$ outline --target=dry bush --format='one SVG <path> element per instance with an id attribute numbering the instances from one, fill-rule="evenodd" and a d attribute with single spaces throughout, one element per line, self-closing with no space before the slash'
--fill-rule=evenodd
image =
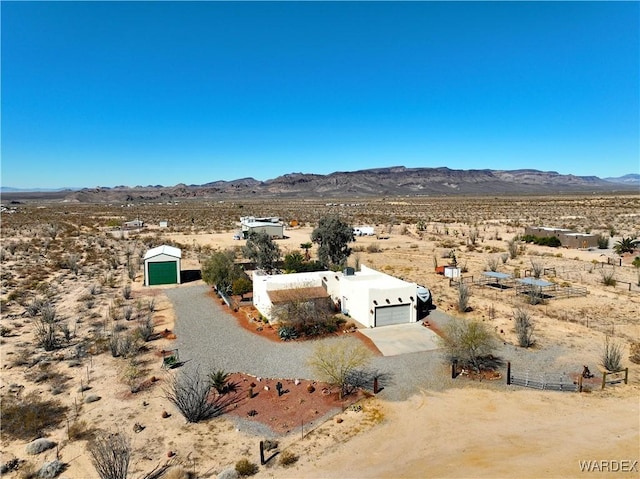
<path id="1" fill-rule="evenodd" d="M 609 336 L 606 336 L 604 346 L 601 354 L 600 363 L 602 367 L 609 371 L 618 371 L 622 369 L 622 353 L 623 349 L 621 344 L 611 341 Z"/>
<path id="2" fill-rule="evenodd" d="M 295 454 L 290 451 L 286 450 L 281 453 L 279 457 L 279 464 L 285 467 L 289 466 L 297 462 L 299 458 L 300 457 Z"/>
<path id="3" fill-rule="evenodd" d="M 469 309 L 469 300 L 471 293 L 469 286 L 461 282 L 458 287 L 457 311 L 462 312 L 467 312 Z"/>
<path id="4" fill-rule="evenodd" d="M 534 324 L 528 311 L 521 308 L 516 308 L 513 313 L 514 321 L 514 326 L 519 346 L 526 348 L 533 346 L 536 342 L 533 338 L 533 332 L 535 328 Z"/>
<path id="5" fill-rule="evenodd" d="M 250 462 L 248 459 L 244 458 L 236 462 L 235 469 L 238 474 L 243 477 L 255 475 L 259 469 L 257 464 Z"/>
<path id="6" fill-rule="evenodd" d="M 127 479 L 130 458 L 131 456 L 131 446 L 129 438 L 122 433 L 109 433 L 103 432 L 90 441 L 87 447 L 92 463 L 101 479 Z"/>
<path id="7" fill-rule="evenodd" d="M 16 439 L 29 440 L 42 435 L 46 430 L 58 427 L 65 417 L 68 408 L 62 405 L 59 401 L 42 399 L 35 391 L 30 393 L 22 398 L 12 398 L 8 397 L 3 400 L 2 414 L 2 420 L 0 423 L 0 430 L 3 436 Z"/>

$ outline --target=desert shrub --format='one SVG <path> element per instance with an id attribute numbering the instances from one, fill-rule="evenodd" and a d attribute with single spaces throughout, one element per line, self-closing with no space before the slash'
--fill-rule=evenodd
<path id="1" fill-rule="evenodd" d="M 622 352 L 623 348 L 619 343 L 611 341 L 609 336 L 606 336 L 604 345 L 601 356 L 601 360 L 600 365 L 609 371 L 618 371 L 622 369 L 621 361 L 622 359 Z"/>
<path id="2" fill-rule="evenodd" d="M 153 322 L 151 315 L 152 314 L 148 314 L 138 321 L 138 326 L 135 331 L 136 335 L 145 342 L 147 342 L 152 338 L 154 329 Z"/>
<path id="3" fill-rule="evenodd" d="M 250 462 L 248 459 L 244 458 L 236 462 L 235 467 L 236 472 L 241 476 L 250 476 L 254 475 L 258 472 L 258 468 L 257 464 Z"/>
<path id="4" fill-rule="evenodd" d="M 227 407 L 235 401 L 235 397 L 227 395 L 223 396 L 218 396 L 214 398 L 210 397 L 210 388 L 209 381 L 202 377 L 199 372 L 198 368 L 192 371 L 182 370 L 176 375 L 171 377 L 168 381 L 164 390 L 165 398 L 169 400 L 180 412 L 189 423 L 195 423 L 218 416 L 224 412 Z"/>
<path id="5" fill-rule="evenodd" d="M 125 300 L 129 300 L 131 297 L 131 286 L 129 283 L 122 288 L 122 296 Z"/>
<path id="6" fill-rule="evenodd" d="M 458 291 L 457 310 L 460 312 L 467 312 L 469 309 L 469 300 L 471 293 L 470 289 L 465 283 L 460 283 L 458 287 Z"/>
<path id="7" fill-rule="evenodd" d="M 557 247 L 561 247 L 561 242 L 558 238 L 554 236 L 550 237 L 540 237 L 532 235 L 524 235 L 520 238 L 527 243 L 531 243 L 542 246 Z"/>
<path id="8" fill-rule="evenodd" d="M 17 439 L 28 440 L 41 435 L 48 429 L 58 427 L 65 418 L 67 408 L 58 401 L 42 399 L 37 392 L 32 392 L 21 398 L 14 398 L 8 397 L 3 400 L 2 420 L 0 423 L 0 430 L 3 436 Z"/>
<path id="9" fill-rule="evenodd" d="M 76 420 L 69 425 L 67 431 L 69 440 L 83 440 L 92 439 L 94 435 L 94 430 L 88 426 L 86 421 L 80 420 Z"/>
<path id="10" fill-rule="evenodd" d="M 544 270 L 544 264 L 538 261 L 531 259 L 530 264 L 531 262 L 531 268 L 534 278 L 539 279 L 541 276 Z"/>
<path id="11" fill-rule="evenodd" d="M 615 269 L 605 269 L 603 268 L 600 272 L 603 284 L 607 286 L 614 286 L 618 283 L 617 282 L 615 278 Z"/>
<path id="12" fill-rule="evenodd" d="M 47 303 L 41 307 L 39 316 L 36 316 L 33 321 L 36 344 L 47 351 L 51 351 L 57 347 L 59 343 L 59 339 L 57 335 L 56 312 L 55 308 L 51 304 Z"/>
<path id="13" fill-rule="evenodd" d="M 609 245 L 609 239 L 606 235 L 601 234 L 597 236 L 597 244 L 599 249 L 607 249 Z"/>
<path id="14" fill-rule="evenodd" d="M 351 338 L 343 337 L 336 341 L 329 343 L 321 342 L 316 346 L 312 355 L 309 359 L 308 363 L 312 370 L 323 380 L 340 387 L 340 397 L 348 392 L 351 377 L 353 376 L 355 371 L 364 369 L 371 359 L 371 354 L 367 348 L 362 345 L 359 341 Z"/>
<path id="15" fill-rule="evenodd" d="M 209 374 L 209 383 L 210 387 L 214 388 L 219 394 L 223 394 L 228 392 L 229 378 L 230 374 L 222 370 L 217 370 Z"/>
<path id="16" fill-rule="evenodd" d="M 285 325 L 278 328 L 278 334 L 281 340 L 285 341 L 297 339 L 297 335 L 296 328 L 292 326 L 287 326 Z"/>
<path id="17" fill-rule="evenodd" d="M 123 318 L 127 321 L 128 321 L 132 320 L 134 311 L 133 312 L 133 308 L 129 305 L 127 305 L 122 308 Z"/>
<path id="18" fill-rule="evenodd" d="M 279 461 L 280 465 L 286 467 L 291 465 L 298 461 L 299 457 L 295 454 L 290 451 L 286 450 L 280 454 Z"/>
<path id="19" fill-rule="evenodd" d="M 528 311 L 520 308 L 516 308 L 513 313 L 515 330 L 517 337 L 519 346 L 522 347 L 527 348 L 534 345 L 535 341 L 533 338 L 534 324 Z"/>
<path id="20" fill-rule="evenodd" d="M 127 477 L 131 453 L 131 446 L 129 438 L 121 432 L 113 433 L 109 433 L 103 432 L 89 442 L 87 449 L 90 455 L 91 461 L 101 479 L 126 479 Z"/>
<path id="21" fill-rule="evenodd" d="M 376 243 L 370 243 L 365 249 L 366 252 L 371 253 L 378 253 L 382 251 L 382 250 L 378 244 Z"/>
<path id="22" fill-rule="evenodd" d="M 486 267 L 489 271 L 496 272 L 498 269 L 500 263 L 500 259 L 497 257 L 490 257 L 487 261 L 486 263 Z"/>
<path id="23" fill-rule="evenodd" d="M 473 368 L 479 370 L 489 366 L 493 366 L 497 359 L 493 356 L 497 343 L 493 334 L 485 324 L 479 321 L 451 320 L 443 329 L 443 335 L 440 342 L 449 361 L 457 360 L 461 366 Z"/>

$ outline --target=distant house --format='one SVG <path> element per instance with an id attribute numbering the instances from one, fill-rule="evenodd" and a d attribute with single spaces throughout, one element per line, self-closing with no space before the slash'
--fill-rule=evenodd
<path id="1" fill-rule="evenodd" d="M 527 226 L 525 229 L 525 235 L 528 235 L 538 237 L 557 237 L 563 247 L 580 249 L 581 248 L 585 249 L 598 247 L 598 236 L 593 234 L 581 233 L 575 232 L 569 229 L 563 228 L 544 227 L 534 226 Z"/>
<path id="2" fill-rule="evenodd" d="M 280 222 L 278 218 L 271 217 L 267 218 L 258 218 L 249 216 L 240 218 L 242 236 L 246 239 L 253 233 L 267 233 L 271 238 L 278 239 L 284 238 L 284 225 Z"/>
<path id="3" fill-rule="evenodd" d="M 181 260 L 181 249 L 166 245 L 162 245 L 147 251 L 144 257 L 144 285 L 147 286 L 167 284 L 180 284 Z"/>
<path id="4" fill-rule="evenodd" d="M 124 223 L 123 228 L 127 230 L 138 229 L 139 229 L 143 228 L 144 224 L 145 223 L 141 220 L 138 219 L 130 221 Z"/>
<path id="5" fill-rule="evenodd" d="M 361 324 L 370 327 L 416 322 L 419 298 L 418 293 L 425 289 L 414 283 L 407 282 L 364 266 L 357 272 L 350 267 L 341 272 L 326 271 L 280 275 L 253 274 L 253 297 L 254 305 L 262 315 L 271 320 L 274 306 L 290 298 L 295 290 L 296 296 L 304 295 L 306 299 L 315 301 L 324 298 L 329 298 L 342 312 Z"/>

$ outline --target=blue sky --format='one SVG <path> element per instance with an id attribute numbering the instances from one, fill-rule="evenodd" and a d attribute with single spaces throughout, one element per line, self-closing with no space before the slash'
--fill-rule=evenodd
<path id="1" fill-rule="evenodd" d="M 248 177 L 264 180 L 291 172 L 326 173 L 388 166 L 511 169 L 530 168 L 604 177 L 640 172 L 640 2 L 207 2 L 1 2 L 2 39 L 2 186 L 35 187 L 197 184 Z"/>

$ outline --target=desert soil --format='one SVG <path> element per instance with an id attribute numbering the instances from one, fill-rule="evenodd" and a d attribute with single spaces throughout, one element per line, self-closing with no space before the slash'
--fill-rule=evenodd
<path id="1" fill-rule="evenodd" d="M 403 400 L 385 400 L 385 393 L 360 400 L 358 408 L 336 409 L 337 415 L 316 423 L 302 434 L 299 428 L 274 431 L 282 449 L 300 456 L 295 464 L 283 468 L 276 457 L 260 469 L 256 477 L 583 477 L 579 460 L 640 460 L 640 366 L 628 360 L 631 342 L 640 340 L 640 295 L 631 256 L 625 256 L 615 275 L 632 285 L 603 286 L 601 273 L 608 257 L 617 259 L 611 250 L 578 251 L 525 245 L 517 258 L 501 262 L 499 271 L 522 274 L 535 260 L 556 271 L 544 279 L 588 288 L 588 296 L 555 300 L 536 306 L 523 305 L 513 292 L 473 287 L 469 313 L 457 313 L 455 306 L 457 294 L 446 279 L 434 272 L 434 262 L 447 265 L 449 250 L 455 249 L 458 263 L 468 270 L 463 276 L 480 276 L 488 260 L 506 253 L 506 241 L 523 230 L 511 222 L 488 219 L 479 226 L 481 239 L 473 250 L 467 248 L 469 224 L 447 223 L 429 224 L 427 232 L 418 232 L 414 225 L 393 225 L 385 235 L 389 238 L 357 237 L 350 263 L 356 262 L 431 288 L 438 310 L 462 319 L 475 318 L 489 323 L 515 360 L 545 366 L 547 372 L 578 372 L 585 363 L 595 373 L 606 335 L 623 347 L 623 365 L 629 367 L 629 384 L 607 387 L 603 392 L 596 385 L 583 394 L 508 387 L 502 382 L 474 381 L 462 377 L 447 381 L 444 365 L 442 378 L 416 385 L 414 394 Z M 156 333 L 174 330 L 177 318 L 163 287 L 143 288 L 140 269 L 136 271 L 131 300 L 116 301 L 126 277 L 124 246 L 128 244 L 139 258 L 149 242 L 173 241 L 184 246 L 183 270 L 198 269 L 207 250 L 241 246 L 242 242 L 232 240 L 232 230 L 191 234 L 153 229 L 121 241 L 101 231 L 90 233 L 96 238 L 106 237 L 104 246 L 93 245 L 103 262 L 102 269 L 90 270 L 86 252 L 80 258 L 88 264 L 76 275 L 67 266 L 26 288 L 22 282 L 39 274 L 34 268 L 48 264 L 53 243 L 44 245 L 44 233 L 37 234 L 25 227 L 5 228 L 2 235 L 3 259 L 3 325 L 1 392 L 4 405 L 9 397 L 36 391 L 41 397 L 58 399 L 70 409 L 59 425 L 42 433 L 60 446 L 33 457 L 24 453 L 28 440 L 3 436 L 0 443 L 1 463 L 19 457 L 22 466 L 6 477 L 29 477 L 25 472 L 57 457 L 68 465 L 61 477 L 76 479 L 97 477 L 87 452 L 87 434 L 69 439 L 66 424 L 84 424 L 87 433 L 98 430 L 121 430 L 131 437 L 133 451 L 130 477 L 140 477 L 166 462 L 197 472 L 197 477 L 214 477 L 243 457 L 259 464 L 258 442 L 266 436 L 246 433 L 230 415 L 189 425 L 163 395 L 168 373 L 160 367 L 159 350 L 171 349 L 174 340 L 167 334 L 147 343 L 139 355 L 135 379 L 141 390 L 132 394 L 127 380 L 128 360 L 113 357 L 99 340 L 117 323 L 130 332 L 137 321 L 111 320 L 109 311 L 130 305 L 135 311 L 154 299 L 153 321 Z M 52 298 L 60 318 L 72 327 L 71 344 L 48 353 L 34 346 L 33 320 L 24 309 L 35 296 Z M 511 320 L 515 306 L 527 307 L 536 322 L 536 346 L 525 355 L 517 349 Z M 310 240 L 311 226 L 287 229 L 288 238 L 277 242 L 285 254 Z M 52 396 L 53 382 L 33 380 L 36 372 L 52 370 L 64 376 L 62 391 Z M 96 282 L 103 285 L 89 308 L 88 288 Z M 74 347 L 80 343 L 89 345 L 87 354 L 74 361 Z M 634 221 L 617 230 L 629 234 L 638 233 Z M 6 298 L 19 289 L 26 300 Z M 93 394 L 101 399 L 84 404 L 85 396 Z M 109 269 L 111 254 L 119 258 L 116 267 Z M 115 285 L 110 284 L 109 272 L 119 276 Z M 12 242 L 19 244 L 14 253 L 8 253 Z M 249 377 L 234 376 L 243 384 Z M 620 473 L 598 473 L 606 478 Z M 185 289 L 201 281 L 178 286 Z M 241 410 L 242 421 L 251 419 Z M 136 423 L 145 428 L 134 433 Z M 268 400 L 263 393 L 254 400 Z M 57 257 L 66 258 L 64 248 Z M 80 392 L 81 384 L 91 388 Z"/>

